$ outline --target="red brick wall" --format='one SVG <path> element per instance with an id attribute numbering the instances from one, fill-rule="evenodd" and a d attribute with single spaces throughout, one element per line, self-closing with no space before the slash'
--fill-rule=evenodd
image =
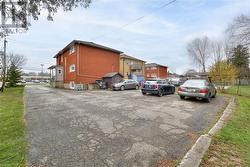
<path id="1" fill-rule="evenodd" d="M 159 66 L 157 66 L 156 69 L 151 69 L 151 67 L 147 68 L 149 67 L 145 67 L 145 76 L 146 80 L 152 78 L 156 78 L 154 77 L 164 79 L 168 78 L 167 77 L 167 67 Z M 155 77 L 152 76 L 155 75 Z"/>
<path id="2" fill-rule="evenodd" d="M 80 61 L 79 73 L 77 82 L 80 83 L 94 83 L 96 79 L 100 79 L 106 74 L 112 72 L 119 72 L 119 54 L 117 53 L 112 52 L 96 48 L 83 45 L 80 45 L 79 52 L 79 63 Z"/>
<path id="3" fill-rule="evenodd" d="M 74 72 L 70 72 L 70 68 L 69 70 L 71 64 L 75 64 L 76 67 L 76 52 L 75 52 L 71 54 L 70 55 L 68 50 L 61 55 L 57 57 L 57 65 L 62 65 L 64 70 L 64 83 L 69 83 L 71 81 L 75 81 L 76 83 L 76 71 Z"/>
<path id="4" fill-rule="evenodd" d="M 167 67 L 159 66 L 158 65 L 159 76 L 158 77 L 162 79 L 166 79 L 167 77 Z"/>
<path id="5" fill-rule="evenodd" d="M 73 81 L 76 83 L 86 83 L 84 84 L 93 83 L 98 79 L 100 79 L 106 74 L 112 72 L 119 72 L 119 53 L 116 53 L 109 51 L 84 45 L 80 45 L 78 44 L 76 45 L 75 46 L 75 52 L 70 55 L 68 51 L 65 52 L 62 56 L 64 57 L 62 65 L 64 66 L 64 83 L 70 83 L 68 82 Z M 75 72 L 71 73 L 69 72 L 69 68 L 70 64 L 75 64 Z M 57 58 L 57 64 L 58 64 L 60 60 L 59 55 Z M 79 51 L 79 57 L 76 56 Z M 78 59 L 78 64 L 77 62 Z"/>

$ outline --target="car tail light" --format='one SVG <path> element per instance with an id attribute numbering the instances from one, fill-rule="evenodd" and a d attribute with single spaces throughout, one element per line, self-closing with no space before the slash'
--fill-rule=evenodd
<path id="1" fill-rule="evenodd" d="M 185 90 L 180 87 L 178 89 L 178 91 L 184 92 L 183 91 Z"/>
<path id="2" fill-rule="evenodd" d="M 156 84 L 154 85 L 153 86 L 154 89 L 158 89 L 158 86 L 160 86 Z"/>
<path id="3" fill-rule="evenodd" d="M 141 87 L 144 87 L 144 82 L 141 82 Z"/>
<path id="4" fill-rule="evenodd" d="M 200 91 L 198 92 L 203 93 L 208 93 L 208 90 L 206 89 L 200 89 Z"/>

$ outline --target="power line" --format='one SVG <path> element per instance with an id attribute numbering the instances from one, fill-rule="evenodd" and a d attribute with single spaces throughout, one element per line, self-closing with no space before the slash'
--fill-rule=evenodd
<path id="1" fill-rule="evenodd" d="M 137 18 L 136 19 L 121 26 L 116 29 L 117 30 L 122 29 L 141 20 L 151 15 L 159 10 L 168 6 L 177 1 L 178 0 L 171 0 L 173 1 L 169 1 L 169 2 L 162 5 L 154 10 L 148 14 Z M 91 40 L 95 40 L 104 36 L 108 34 L 104 34 L 91 38 Z M 113 33 L 114 33 L 114 31 L 110 32 Z"/>

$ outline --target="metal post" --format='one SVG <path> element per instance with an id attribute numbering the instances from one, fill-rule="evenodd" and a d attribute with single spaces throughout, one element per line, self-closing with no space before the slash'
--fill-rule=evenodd
<path id="1" fill-rule="evenodd" d="M 3 61 L 3 74 L 2 83 L 2 87 L 0 89 L 1 92 L 3 92 L 5 86 L 6 74 L 6 49 L 7 41 L 8 40 L 4 39 L 4 46 Z"/>

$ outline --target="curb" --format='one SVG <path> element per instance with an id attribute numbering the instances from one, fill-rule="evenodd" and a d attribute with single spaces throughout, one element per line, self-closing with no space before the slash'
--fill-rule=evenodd
<path id="1" fill-rule="evenodd" d="M 200 164 L 205 153 L 208 149 L 210 145 L 212 138 L 222 127 L 224 123 L 232 112 L 233 110 L 234 105 L 235 97 L 231 97 L 230 101 L 219 120 L 217 122 L 210 130 L 207 134 L 203 135 L 200 136 L 192 147 L 186 154 L 183 158 L 178 166 L 179 167 L 199 167 Z"/>

